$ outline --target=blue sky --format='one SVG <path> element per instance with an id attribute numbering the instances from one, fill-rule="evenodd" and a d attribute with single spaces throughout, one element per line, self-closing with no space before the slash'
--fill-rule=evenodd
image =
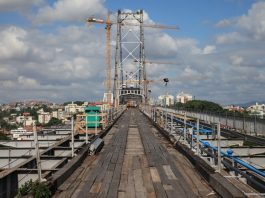
<path id="1" fill-rule="evenodd" d="M 198 99 L 205 99 L 217 102 L 221 104 L 231 104 L 252 101 L 264 101 L 265 95 L 263 88 L 265 81 L 265 42 L 265 18 L 264 14 L 265 6 L 265 1 L 227 0 L 174 0 L 162 1 L 140 0 L 107 1 L 101 0 L 57 0 L 1 0 L 0 8 L 0 103 L 31 99 L 37 99 L 61 102 L 72 100 L 101 100 L 104 90 L 103 83 L 105 76 L 105 29 L 100 25 L 88 25 L 84 23 L 84 19 L 90 16 L 105 19 L 108 10 L 115 14 L 118 9 L 128 9 L 134 11 L 143 8 L 147 17 L 146 22 L 168 25 L 176 25 L 180 27 L 180 31 L 163 30 L 146 31 L 146 59 L 176 62 L 181 64 L 177 66 L 162 65 L 154 64 L 147 72 L 149 79 L 157 79 L 169 76 L 172 80 L 167 89 L 173 96 L 182 91 L 195 95 Z M 158 96 L 161 92 L 163 85 L 153 84 L 152 88 L 154 96 Z M 115 27 L 112 32 L 112 40 L 115 44 Z M 112 53 L 114 54 L 114 45 Z"/>
<path id="2" fill-rule="evenodd" d="M 213 34 L 216 30 L 213 25 L 220 20 L 227 18 L 232 18 L 246 13 L 249 8 L 254 1 L 232 0 L 178 0 L 156 1 L 147 0 L 143 1 L 139 0 L 134 1 L 128 0 L 122 1 L 106 1 L 107 8 L 110 10 L 115 11 L 118 9 L 130 8 L 131 10 L 143 9 L 152 17 L 152 19 L 158 23 L 178 25 L 181 29 L 177 34 L 184 37 L 193 37 L 200 40 L 200 42 L 204 43 L 213 36 Z"/>
<path id="3" fill-rule="evenodd" d="M 167 0 L 166 2 L 145 0 L 145 1 L 138 0 L 136 1 L 127 0 L 119 1 L 106 1 L 105 5 L 108 10 L 115 13 L 119 9 L 129 9 L 133 10 L 144 9 L 152 18 L 155 22 L 163 24 L 170 24 L 179 26 L 180 28 L 178 35 L 185 37 L 193 37 L 199 40 L 203 43 L 207 42 L 211 37 L 217 31 L 214 25 L 216 22 L 226 18 L 232 18 L 246 13 L 254 1 L 234 0 L 200 0 L 202 1 L 194 0 Z M 27 27 L 32 25 L 28 19 L 17 11 L 13 11 L 9 12 L 7 11 L 1 13 L 0 24 L 3 25 L 10 25 L 10 24 Z M 58 21 L 56 25 L 52 24 L 53 28 L 64 25 L 66 24 Z M 45 24 L 46 26 L 38 28 L 48 29 L 50 31 L 51 24 Z M 45 1 L 51 6 L 54 4 L 54 0 Z M 30 8 L 31 12 L 36 12 L 36 6 Z M 175 32 L 167 31 L 170 34 L 176 34 Z"/>

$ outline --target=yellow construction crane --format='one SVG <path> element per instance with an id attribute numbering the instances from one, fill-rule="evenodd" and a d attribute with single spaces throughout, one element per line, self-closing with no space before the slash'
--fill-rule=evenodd
<path id="1" fill-rule="evenodd" d="M 152 28 L 165 29 L 174 29 L 178 30 L 180 28 L 176 26 L 172 26 L 157 24 L 144 24 L 141 26 L 146 27 Z M 89 23 L 96 23 L 110 25 L 110 26 L 114 24 L 117 24 L 117 22 L 111 22 L 110 20 L 106 20 L 106 21 L 101 19 L 97 19 L 91 17 L 86 20 Z M 126 23 L 121 23 L 122 26 L 139 26 L 141 25 L 137 24 L 125 22 Z"/>
<path id="2" fill-rule="evenodd" d="M 105 24 L 106 34 L 106 62 L 107 66 L 106 73 L 106 79 L 104 84 L 105 84 L 106 91 L 109 93 L 111 93 L 111 82 L 112 72 L 111 55 L 111 47 L 110 43 L 111 33 L 111 27 L 113 23 L 110 20 L 110 15 L 111 13 L 109 12 L 106 20 L 97 19 L 93 18 L 89 18 L 86 20 L 88 23 L 92 23 Z"/>
<path id="3" fill-rule="evenodd" d="M 146 60 L 142 63 L 149 64 L 158 64 L 173 65 L 178 65 L 181 63 L 173 62 L 168 62 L 158 61 Z M 140 61 L 134 60 L 134 62 L 138 62 Z"/>
<path id="4" fill-rule="evenodd" d="M 168 78 L 165 78 L 161 79 L 156 79 L 144 80 L 147 84 L 152 83 L 164 83 L 162 82 L 166 83 L 164 82 L 169 82 L 169 79 Z M 127 80 L 127 83 L 137 83 L 138 81 L 139 80 L 135 80 L 131 79 L 133 80 Z M 170 81 L 178 81 L 178 79 L 170 79 Z"/>

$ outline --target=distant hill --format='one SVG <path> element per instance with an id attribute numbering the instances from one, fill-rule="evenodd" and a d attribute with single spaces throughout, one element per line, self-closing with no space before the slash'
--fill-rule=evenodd
<path id="1" fill-rule="evenodd" d="M 234 104 L 237 106 L 240 106 L 246 108 L 244 107 L 248 107 L 257 103 L 256 102 L 260 103 L 258 104 L 265 104 L 265 101 L 252 101 L 250 102 L 238 104 Z"/>

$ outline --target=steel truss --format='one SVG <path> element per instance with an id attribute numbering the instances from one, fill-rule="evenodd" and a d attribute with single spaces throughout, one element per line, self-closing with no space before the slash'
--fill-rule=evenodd
<path id="1" fill-rule="evenodd" d="M 117 17 L 117 31 L 116 42 L 115 65 L 115 71 L 113 91 L 114 98 L 114 102 L 115 106 L 126 103 L 131 100 L 136 100 L 137 103 L 145 103 L 147 99 L 146 69 L 145 64 L 144 32 L 143 21 L 143 10 L 138 11 L 134 13 L 132 12 L 121 12 L 119 9 Z M 135 26 L 130 25 L 135 23 Z"/>

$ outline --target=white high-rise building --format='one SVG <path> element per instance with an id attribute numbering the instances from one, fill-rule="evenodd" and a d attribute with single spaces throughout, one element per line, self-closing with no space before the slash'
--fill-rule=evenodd
<path id="1" fill-rule="evenodd" d="M 265 115 L 265 104 L 258 104 L 257 101 L 255 105 L 252 105 L 247 108 L 247 111 L 251 112 L 249 113 L 255 115 L 262 117 Z"/>
<path id="2" fill-rule="evenodd" d="M 40 114 L 38 114 L 38 119 L 39 123 L 43 124 L 47 124 L 50 120 L 51 118 L 51 114 L 48 112 L 44 112 Z"/>
<path id="3" fill-rule="evenodd" d="M 80 112 L 84 112 L 85 105 L 84 107 L 84 105 L 80 106 L 79 106 L 76 104 L 72 102 L 72 103 L 66 105 L 65 108 L 65 112 L 67 113 L 74 114 Z"/>
<path id="4" fill-rule="evenodd" d="M 111 93 L 104 93 L 103 102 L 107 102 L 108 103 L 113 104 L 113 94 Z"/>
<path id="5" fill-rule="evenodd" d="M 170 95 L 160 95 L 158 98 L 159 105 L 160 103 L 162 106 L 166 105 L 167 106 L 174 105 L 174 96 Z"/>
<path id="6" fill-rule="evenodd" d="M 23 116 L 25 115 L 16 117 L 16 122 L 19 124 L 23 124 L 25 126 L 31 126 L 33 122 L 33 120 L 32 116 Z"/>
<path id="7" fill-rule="evenodd" d="M 185 102 L 189 101 L 193 100 L 193 96 L 189 94 L 187 94 L 183 92 L 179 93 L 176 97 L 176 102 L 179 103 L 187 103 Z"/>

